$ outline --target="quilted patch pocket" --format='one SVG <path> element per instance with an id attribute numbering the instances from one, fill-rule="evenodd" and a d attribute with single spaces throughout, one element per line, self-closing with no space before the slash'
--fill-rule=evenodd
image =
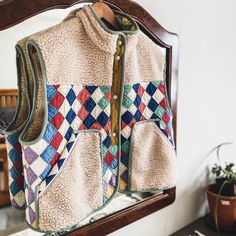
<path id="1" fill-rule="evenodd" d="M 149 120 L 145 121 L 138 122 L 133 126 L 131 138 L 129 170 L 129 191 L 135 192 L 138 191 L 151 191 L 167 189 L 176 185 L 176 153 L 174 148 L 171 142 L 163 132 L 157 125 L 157 121 L 153 120 Z"/>
<path id="2" fill-rule="evenodd" d="M 83 219 L 85 218 L 95 210 L 101 207 L 103 203 L 102 178 L 101 146 L 101 133 L 97 130 L 82 130 L 84 131 L 79 131 L 75 141 L 69 152 L 67 157 L 59 171 L 53 179 L 42 192 L 40 192 L 37 200 L 38 218 L 38 225 L 40 230 L 45 231 L 57 231 L 69 228 L 79 223 Z"/>

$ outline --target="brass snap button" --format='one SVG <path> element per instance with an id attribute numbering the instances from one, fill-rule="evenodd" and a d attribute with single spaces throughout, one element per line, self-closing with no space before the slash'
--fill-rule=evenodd
<path id="1" fill-rule="evenodd" d="M 116 57 L 117 62 L 119 59 L 120 61 L 120 56 L 119 55 L 117 56 Z"/>

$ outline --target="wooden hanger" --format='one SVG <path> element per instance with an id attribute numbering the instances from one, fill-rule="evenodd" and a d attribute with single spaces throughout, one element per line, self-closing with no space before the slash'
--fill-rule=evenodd
<path id="1" fill-rule="evenodd" d="M 102 19 L 102 18 L 106 20 L 109 23 L 115 28 L 118 29 L 119 27 L 116 20 L 116 17 L 112 9 L 106 4 L 102 2 L 97 2 L 91 6 L 93 7 L 93 8 L 97 16 Z"/>

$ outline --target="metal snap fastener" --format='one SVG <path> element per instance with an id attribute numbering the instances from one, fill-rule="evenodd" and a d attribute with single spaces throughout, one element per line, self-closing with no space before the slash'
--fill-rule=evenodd
<path id="1" fill-rule="evenodd" d="M 120 55 L 116 56 L 116 60 L 120 60 L 120 56 L 118 56 Z"/>
<path id="2" fill-rule="evenodd" d="M 116 100 L 117 100 L 118 96 L 117 95 L 113 95 L 113 99 Z"/>
<path id="3" fill-rule="evenodd" d="M 120 40 L 118 40 L 118 45 L 121 46 L 122 45 L 122 41 Z"/>

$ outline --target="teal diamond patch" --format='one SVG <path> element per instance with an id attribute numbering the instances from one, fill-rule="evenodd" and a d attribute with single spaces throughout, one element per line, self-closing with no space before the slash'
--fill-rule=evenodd
<path id="1" fill-rule="evenodd" d="M 118 146 L 116 145 L 112 145 L 109 149 L 109 150 L 111 153 L 111 155 L 112 153 L 114 157 L 118 151 Z"/>
<path id="2" fill-rule="evenodd" d="M 124 88 L 124 95 L 126 95 L 131 91 L 132 87 L 129 85 L 125 85 Z"/>
<path id="3" fill-rule="evenodd" d="M 123 106 L 128 109 L 128 107 L 129 109 L 132 104 L 134 102 L 128 97 L 126 97 L 123 102 Z"/>
<path id="4" fill-rule="evenodd" d="M 165 110 L 159 105 L 155 111 L 155 113 L 159 118 L 163 118 L 162 117 L 165 112 Z"/>
<path id="5" fill-rule="evenodd" d="M 108 150 L 105 146 L 106 145 L 102 145 L 102 155 L 104 158 Z"/>
<path id="6" fill-rule="evenodd" d="M 151 81 L 152 84 L 156 87 L 158 87 L 160 83 L 160 81 Z"/>
<path id="7" fill-rule="evenodd" d="M 100 107 L 104 110 L 108 105 L 109 103 L 105 97 L 103 97 L 98 103 L 99 107 Z"/>
<path id="8" fill-rule="evenodd" d="M 99 87 L 102 93 L 105 94 L 111 91 L 111 87 L 109 86 L 101 86 Z"/>
<path id="9" fill-rule="evenodd" d="M 167 128 L 166 127 L 165 121 L 164 123 L 161 119 L 160 124 L 161 128 L 163 129 Z"/>
<path id="10" fill-rule="evenodd" d="M 122 145 L 121 147 L 123 152 L 128 153 L 129 149 L 129 142 L 127 141 L 125 141 Z"/>

